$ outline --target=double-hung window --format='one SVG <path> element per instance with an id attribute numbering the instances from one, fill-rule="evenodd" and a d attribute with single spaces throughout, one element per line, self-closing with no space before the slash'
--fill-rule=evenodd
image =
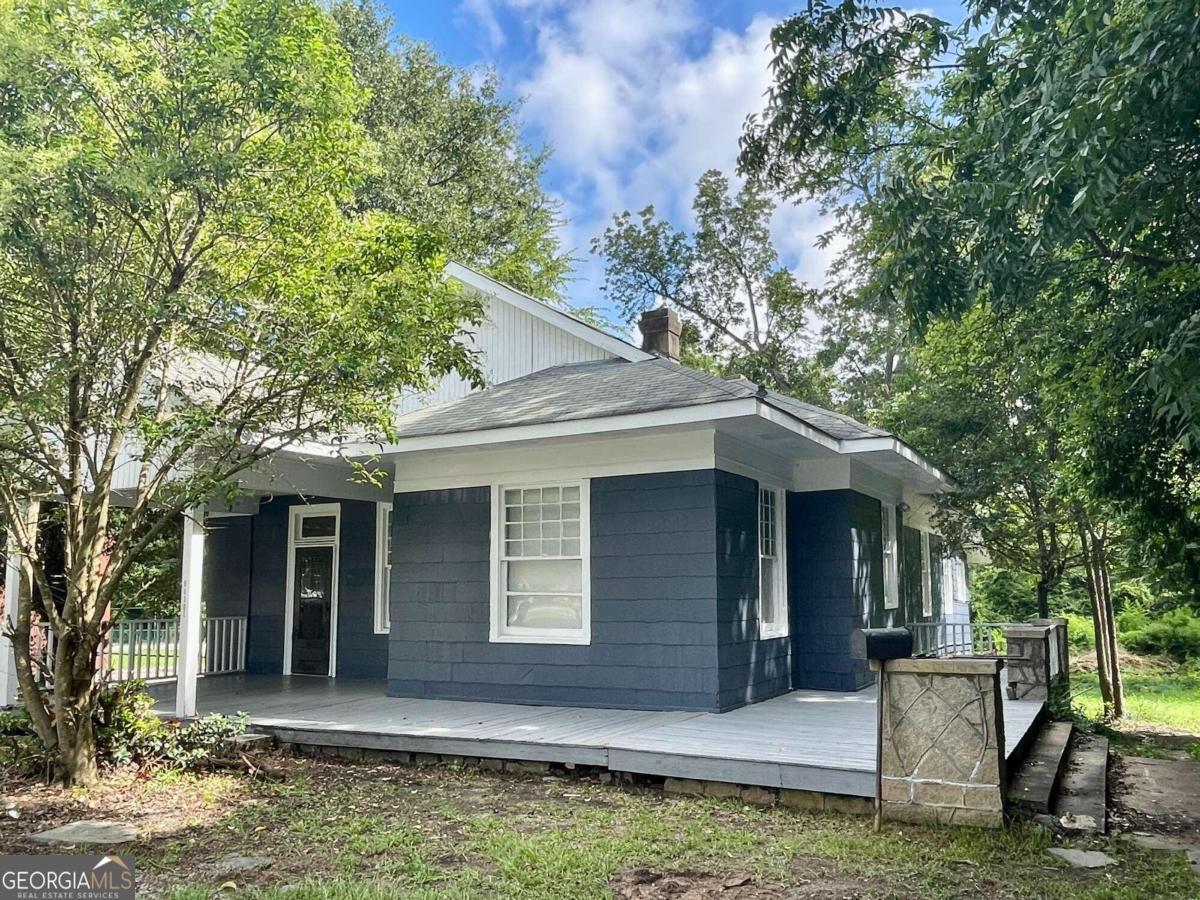
<path id="1" fill-rule="evenodd" d="M 376 634 L 387 634 L 390 630 L 390 588 L 393 551 L 391 538 L 392 524 L 392 504 L 380 502 L 377 507 L 376 540 L 376 579 L 374 613 L 374 630 Z"/>
<path id="2" fill-rule="evenodd" d="M 882 503 L 882 535 L 884 594 L 884 609 L 897 609 L 899 605 L 899 598 L 896 509 L 894 504 Z"/>
<path id="3" fill-rule="evenodd" d="M 765 638 L 785 636 L 788 632 L 786 576 L 786 558 L 782 495 L 781 491 L 760 486 L 758 497 L 758 530 L 760 601 L 759 619 L 760 637 Z"/>
<path id="4" fill-rule="evenodd" d="M 499 485 L 493 490 L 493 598 L 491 614 L 491 640 L 497 641 L 541 643 L 586 644 L 590 642 L 589 511 L 589 481 L 536 485 Z"/>
<path id="5" fill-rule="evenodd" d="M 930 619 L 933 615 L 932 578 L 930 551 L 930 537 L 928 532 L 920 531 L 921 577 L 922 616 Z"/>

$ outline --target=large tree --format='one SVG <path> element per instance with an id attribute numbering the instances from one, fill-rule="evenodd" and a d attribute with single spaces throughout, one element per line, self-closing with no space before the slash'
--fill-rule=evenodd
<path id="1" fill-rule="evenodd" d="M 1106 6 L 1085 0 L 1030 0 L 972 3 L 962 24 L 868 3 L 813 1 L 807 11 L 782 22 L 773 32 L 775 79 L 764 113 L 747 124 L 741 166 L 797 198 L 816 198 L 838 212 L 838 225 L 866 276 L 861 290 L 905 308 L 919 324 L 986 302 L 999 311 L 1035 308 L 1051 296 L 1078 298 L 1093 312 L 1074 355 L 1058 374 L 1074 393 L 1089 446 L 1086 479 L 1115 503 L 1157 556 L 1156 565 L 1194 592 L 1200 571 L 1200 321 L 1200 0 L 1123 0 Z M 1119 433 L 1099 425 L 1121 424 Z"/>
<path id="2" fill-rule="evenodd" d="M 677 310 L 685 322 L 685 351 L 725 376 L 742 375 L 813 402 L 829 403 L 830 377 L 814 357 L 808 334 L 818 295 L 782 264 L 770 238 L 770 219 L 775 207 L 770 195 L 751 183 L 733 192 L 727 176 L 712 169 L 700 177 L 694 201 L 695 229 L 689 233 L 658 217 L 652 206 L 635 215 L 627 211 L 616 215 L 602 236 L 593 242 L 593 252 L 605 257 L 605 291 L 629 322 L 635 322 L 642 312 L 664 302 Z"/>
<path id="3" fill-rule="evenodd" d="M 442 283 L 443 245 L 424 230 L 384 213 L 348 213 L 375 154 L 357 118 L 365 101 L 330 15 L 308 0 L 39 0 L 9 7 L 0 22 L 0 513 L 20 554 L 23 590 L 13 640 L 20 684 L 33 725 L 67 781 L 88 781 L 96 776 L 93 721 L 105 611 L 140 554 L 184 511 L 226 492 L 237 473 L 305 440 L 387 431 L 391 403 L 401 387 L 421 387 L 451 368 L 473 378 L 472 360 L 455 338 L 464 320 L 479 316 L 476 303 Z M 38 538 L 47 501 L 62 509 L 65 592 L 57 599 Z M 49 692 L 38 691 L 29 657 L 31 617 L 44 617 L 57 638 Z M 116 487 L 125 510 L 114 526 Z"/>
<path id="4" fill-rule="evenodd" d="M 521 138 L 517 106 L 501 96 L 501 84 L 494 70 L 461 69 L 442 60 L 428 45 L 393 35 L 393 20 L 372 0 L 338 0 L 331 8 L 358 80 L 371 93 L 358 118 L 377 143 L 378 165 L 356 190 L 359 208 L 387 210 L 443 234 L 450 255 L 534 296 L 557 299 L 570 262 L 557 240 L 558 206 L 540 186 L 548 153 L 531 149 Z"/>

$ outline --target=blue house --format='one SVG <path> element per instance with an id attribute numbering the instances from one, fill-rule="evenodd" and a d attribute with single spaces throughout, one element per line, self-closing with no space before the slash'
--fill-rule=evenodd
<path id="1" fill-rule="evenodd" d="M 381 486 L 356 483 L 342 452 L 306 448 L 246 477 L 243 499 L 230 508 L 208 510 L 205 530 L 189 531 L 189 566 L 204 575 L 200 592 L 208 619 L 245 618 L 236 649 L 248 674 L 375 680 L 388 696 L 582 707 L 722 712 L 804 688 L 852 693 L 873 680 L 864 662 L 850 658 L 849 635 L 858 626 L 963 619 L 966 611 L 965 566 L 946 554 L 930 518 L 932 496 L 954 487 L 949 477 L 894 435 L 741 380 L 724 380 L 679 364 L 679 322 L 671 311 L 656 309 L 642 320 L 643 345 L 635 346 L 468 269 L 452 265 L 449 275 L 486 299 L 487 321 L 474 337 L 490 386 L 480 392 L 451 377 L 429 395 L 399 400 L 395 444 L 349 448 L 349 455 L 371 460 L 386 473 Z"/>

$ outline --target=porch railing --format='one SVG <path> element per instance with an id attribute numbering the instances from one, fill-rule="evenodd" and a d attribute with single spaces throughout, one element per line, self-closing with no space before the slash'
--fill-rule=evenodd
<path id="1" fill-rule="evenodd" d="M 913 656 L 941 657 L 960 656 L 984 656 L 1007 657 L 1008 644 L 1005 634 L 1008 623 L 954 622 L 926 622 L 922 623 L 912 623 L 906 626 L 913 634 Z"/>
<path id="2" fill-rule="evenodd" d="M 98 668 L 107 683 L 115 683 L 136 679 L 151 681 L 171 680 L 178 675 L 179 622 L 174 618 L 124 620 L 113 623 L 98 657 Z M 246 648 L 246 616 L 224 616 L 202 618 L 198 673 L 204 676 L 244 671 Z M 31 653 L 39 685 L 46 687 L 51 681 L 56 638 L 48 622 L 34 624 L 31 636 Z"/>

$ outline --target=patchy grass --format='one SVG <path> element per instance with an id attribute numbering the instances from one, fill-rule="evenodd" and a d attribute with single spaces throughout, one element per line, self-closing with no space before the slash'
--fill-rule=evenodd
<path id="1" fill-rule="evenodd" d="M 1148 672 L 1128 672 L 1124 674 L 1124 683 L 1126 714 L 1121 721 L 1112 725 L 1120 731 L 1159 731 L 1200 735 L 1200 671 L 1152 671 Z M 1099 720 L 1102 714 L 1102 704 L 1097 675 L 1087 672 L 1071 672 L 1071 687 L 1073 702 L 1089 719 Z"/>
<path id="2" fill-rule="evenodd" d="M 297 900 L 373 900 L 386 897 L 445 898 L 482 897 L 547 898 L 658 897 L 718 895 L 736 900 L 756 898 L 876 897 L 1104 900 L 1198 897 L 1200 885 L 1180 855 L 1145 851 L 1117 838 L 1090 843 L 1121 860 L 1116 869 L 1084 873 L 1069 869 L 1044 853 L 1052 837 L 1032 827 L 1005 832 L 887 825 L 881 835 L 873 835 L 869 819 L 749 807 L 730 801 L 664 796 L 657 790 L 620 788 L 577 777 L 510 776 L 449 767 L 414 768 L 279 758 L 287 781 L 267 784 L 228 776 L 188 774 L 142 780 L 115 777 L 88 793 L 14 784 L 4 794 L 22 818 L 0 822 L 0 844 L 9 852 L 31 852 L 26 834 L 73 819 L 101 814 L 137 824 L 143 836 L 131 848 L 145 895 L 190 900 L 212 897 L 231 881 L 243 896 Z M 216 863 L 227 854 L 267 856 L 272 866 L 251 874 L 223 874 Z"/>

